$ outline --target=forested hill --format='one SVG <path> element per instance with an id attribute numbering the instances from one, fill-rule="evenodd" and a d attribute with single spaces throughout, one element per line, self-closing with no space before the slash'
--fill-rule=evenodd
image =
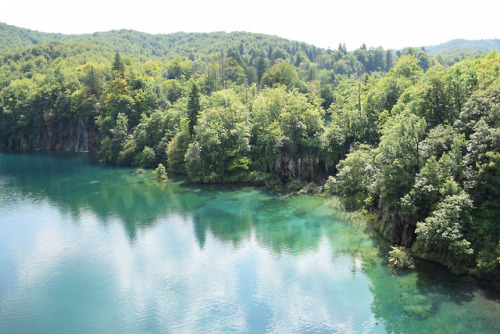
<path id="1" fill-rule="evenodd" d="M 240 55 L 247 54 L 256 56 L 260 53 L 267 53 L 270 59 L 272 50 L 277 48 L 285 50 L 289 54 L 293 56 L 299 51 L 304 51 L 310 60 L 314 61 L 317 56 L 332 52 L 303 42 L 291 41 L 280 37 L 262 34 L 239 32 L 186 33 L 182 32 L 167 34 L 151 34 L 130 30 L 116 30 L 105 32 L 96 32 L 91 34 L 69 35 L 54 33 L 46 33 L 0 23 L 0 52 L 27 49 L 43 43 L 68 41 L 85 42 L 100 50 L 107 49 L 127 55 L 142 56 L 157 59 L 171 59 L 179 56 L 192 58 L 198 55 L 206 55 L 223 50 L 235 49 L 239 51 Z M 430 56 L 440 54 L 447 59 L 441 63 L 448 63 L 455 62 L 466 56 L 475 56 L 485 54 L 494 49 L 500 49 L 500 39 L 476 40 L 455 39 L 441 44 L 423 47 Z M 453 61 L 448 60 L 452 57 Z"/>
<path id="2" fill-rule="evenodd" d="M 495 49 L 500 51 L 500 39 L 471 40 L 459 39 L 455 39 L 438 45 L 428 46 L 423 47 L 429 54 L 434 55 L 440 53 L 444 55 L 460 55 L 464 54 L 468 55 L 473 54 L 485 54 Z"/>
<path id="3" fill-rule="evenodd" d="M 32 47 L 32 46 L 47 42 L 69 40 L 78 36 L 74 35 L 69 35 L 50 33 L 45 33 L 9 25 L 0 22 L 0 54 L 8 50 L 17 50 Z"/>
<path id="4" fill-rule="evenodd" d="M 97 32 L 92 34 L 72 35 L 45 33 L 7 25 L 0 22 L 0 52 L 11 50 L 19 50 L 35 46 L 43 43 L 59 41 L 67 41 L 84 42 L 102 48 L 108 48 L 126 55 L 143 56 L 156 59 L 170 59 L 179 56 L 192 58 L 198 55 L 206 55 L 231 49 L 237 50 L 240 54 L 258 55 L 260 53 L 270 54 L 275 48 L 285 50 L 287 54 L 295 55 L 298 51 L 303 51 L 312 60 L 317 56 L 326 52 L 326 50 L 301 42 L 292 41 L 282 38 L 270 35 L 242 32 L 186 33 L 182 32 L 155 35 L 131 30 L 117 30 L 106 32 Z"/>

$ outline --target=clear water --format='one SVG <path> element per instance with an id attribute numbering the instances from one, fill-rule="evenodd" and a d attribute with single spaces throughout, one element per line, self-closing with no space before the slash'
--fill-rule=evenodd
<path id="1" fill-rule="evenodd" d="M 135 175 L 135 170 L 102 166 L 86 156 L 37 154 L 0 154 L 0 333 L 265 333 L 500 333 L 500 296 L 470 281 L 452 276 L 439 267 L 420 263 L 418 271 L 396 274 L 386 267 L 386 246 L 370 234 L 363 224 L 342 220 L 331 207 L 326 199 L 310 196 L 288 198 L 249 187 L 198 187 L 171 180 L 167 184 L 155 182 L 150 175 Z"/>

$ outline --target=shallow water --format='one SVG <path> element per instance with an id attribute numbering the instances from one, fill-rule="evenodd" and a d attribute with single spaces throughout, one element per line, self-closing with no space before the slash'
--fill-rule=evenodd
<path id="1" fill-rule="evenodd" d="M 219 332 L 278 333 L 481 333 L 500 333 L 500 295 L 481 288 L 473 282 L 453 276 L 438 266 L 420 263 L 417 271 L 395 274 L 385 266 L 387 245 L 371 234 L 363 223 L 342 220 L 325 199 L 312 196 L 287 198 L 250 187 L 195 187 L 173 179 L 166 183 L 155 182 L 150 175 L 135 175 L 135 169 L 102 166 L 87 156 L 60 154 L 0 154 L 0 333 L 215 333 Z"/>

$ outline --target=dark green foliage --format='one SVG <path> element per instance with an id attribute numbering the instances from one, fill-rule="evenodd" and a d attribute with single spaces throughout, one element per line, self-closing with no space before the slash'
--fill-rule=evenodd
<path id="1" fill-rule="evenodd" d="M 188 120 L 184 118 L 181 120 L 180 131 L 172 139 L 168 144 L 167 150 L 168 164 L 168 168 L 173 172 L 182 174 L 186 173 L 185 166 L 185 157 L 189 144 L 190 140 L 192 136 L 189 132 L 188 125 L 189 127 Z"/>
<path id="2" fill-rule="evenodd" d="M 200 95 L 198 85 L 195 83 L 193 83 L 192 86 L 189 96 L 188 105 L 187 104 L 189 119 L 189 134 L 192 136 L 194 133 L 194 128 L 196 125 L 199 113 L 201 109 L 200 102 Z"/>
<path id="3" fill-rule="evenodd" d="M 114 59 L 112 66 L 113 75 L 116 77 L 124 78 L 125 76 L 125 65 L 119 53 L 116 53 Z"/>

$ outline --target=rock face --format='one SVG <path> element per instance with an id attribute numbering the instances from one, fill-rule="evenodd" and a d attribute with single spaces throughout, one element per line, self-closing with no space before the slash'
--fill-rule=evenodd
<path id="1" fill-rule="evenodd" d="M 60 123 L 51 127 L 47 127 L 41 134 L 39 149 L 46 150 L 68 151 L 83 152 L 97 152 L 97 139 L 98 134 L 95 126 L 86 127 L 79 124 L 71 126 L 63 123 Z"/>
<path id="2" fill-rule="evenodd" d="M 296 159 L 294 159 L 289 155 L 285 153 L 280 156 L 275 160 L 273 170 L 276 175 L 278 175 L 282 182 L 286 183 L 295 180 L 320 183 L 326 178 L 326 172 L 323 160 L 318 156 L 312 154 L 303 156 Z"/>
<path id="3" fill-rule="evenodd" d="M 385 238 L 394 243 L 409 247 L 413 244 L 416 239 L 415 230 L 416 227 L 404 220 L 404 218 L 400 210 L 390 210 L 383 206 L 379 208 L 379 218 L 378 216 L 379 223 L 378 230 Z"/>
<path id="4" fill-rule="evenodd" d="M 86 152 L 95 152 L 99 149 L 97 143 L 98 133 L 97 127 L 94 125 L 85 126 L 81 124 L 74 124 L 67 122 L 60 122 L 48 126 L 40 132 L 32 137 L 28 138 L 19 138 L 8 143 L 7 148 L 15 150 L 40 150 L 63 151 Z"/>

